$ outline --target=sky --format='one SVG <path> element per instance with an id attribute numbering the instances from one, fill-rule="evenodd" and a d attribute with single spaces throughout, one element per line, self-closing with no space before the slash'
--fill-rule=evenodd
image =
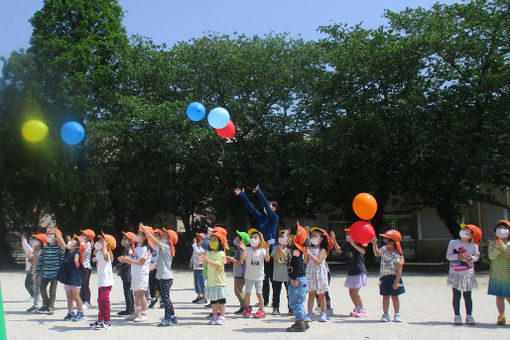
<path id="1" fill-rule="evenodd" d="M 322 38 L 317 27 L 337 23 L 345 23 L 351 26 L 362 22 L 365 28 L 373 28 L 385 23 L 383 16 L 384 9 L 399 11 L 409 7 L 419 7 L 429 8 L 436 2 L 448 4 L 461 1 L 447 0 L 436 1 L 430 0 L 261 0 L 187 0 L 183 1 L 161 0 L 118 0 L 125 11 L 123 23 L 129 35 L 138 34 L 152 38 L 155 43 L 171 46 L 177 42 L 202 36 L 209 31 L 232 35 L 234 32 L 250 35 L 263 35 L 270 32 L 288 32 L 294 37 L 300 36 L 308 41 Z M 1 0 L 0 15 L 0 56 L 7 56 L 13 51 L 28 47 L 32 29 L 29 20 L 36 11 L 42 8 L 43 0 Z"/>

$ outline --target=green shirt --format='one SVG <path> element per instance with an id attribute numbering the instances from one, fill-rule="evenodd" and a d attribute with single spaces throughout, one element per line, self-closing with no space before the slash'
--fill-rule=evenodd
<path id="1" fill-rule="evenodd" d="M 226 254 L 222 251 L 207 251 L 206 256 L 208 260 L 218 264 L 221 266 L 218 268 L 215 267 L 210 263 L 207 264 L 207 286 L 211 287 L 226 286 L 226 277 L 224 267 L 225 261 L 224 259 Z"/>

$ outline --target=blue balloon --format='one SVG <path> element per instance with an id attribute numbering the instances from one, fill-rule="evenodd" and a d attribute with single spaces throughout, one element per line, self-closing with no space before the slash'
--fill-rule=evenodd
<path id="1" fill-rule="evenodd" d="M 192 102 L 194 103 L 189 104 L 186 111 L 188 118 L 193 121 L 198 121 L 202 120 L 205 116 L 206 112 L 206 110 L 203 104 L 196 102 Z"/>
<path id="2" fill-rule="evenodd" d="M 217 107 L 210 111 L 207 118 L 209 125 L 216 129 L 220 129 L 224 128 L 228 124 L 230 120 L 230 116 L 229 112 L 225 109 L 220 107 Z"/>
<path id="3" fill-rule="evenodd" d="M 84 139 L 85 133 L 84 127 L 80 123 L 74 122 L 66 122 L 62 127 L 60 131 L 61 137 L 64 142 L 70 145 L 75 145 L 80 143 Z"/>

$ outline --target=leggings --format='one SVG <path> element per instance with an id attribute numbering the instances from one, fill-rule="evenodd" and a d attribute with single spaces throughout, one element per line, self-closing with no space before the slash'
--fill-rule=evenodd
<path id="1" fill-rule="evenodd" d="M 157 289 L 160 293 L 161 295 L 160 288 L 160 280 L 156 279 L 156 277 L 157 269 L 153 269 L 155 270 L 150 271 L 149 276 L 149 290 L 151 298 L 151 299 L 155 299 L 156 297 L 156 291 Z"/>
<path id="2" fill-rule="evenodd" d="M 33 275 L 29 273 L 26 274 L 25 283 L 25 287 L 27 291 L 30 295 L 32 297 L 34 297 L 34 286 Z"/>
<path id="3" fill-rule="evenodd" d="M 80 271 L 82 282 L 80 293 L 80 298 L 84 304 L 86 302 L 90 304 L 90 300 L 91 296 L 89 284 L 90 280 L 91 273 L 91 269 L 85 268 L 82 267 Z"/>
<path id="4" fill-rule="evenodd" d="M 282 283 L 284 284 L 287 292 L 287 302 L 288 300 L 288 289 L 287 282 L 272 281 L 273 297 L 273 302 L 272 304 L 273 308 L 279 308 L 280 306 L 280 298 L 282 287 Z"/>
<path id="5" fill-rule="evenodd" d="M 460 307 L 461 291 L 454 288 L 452 288 L 453 295 L 453 299 L 452 302 L 455 315 L 460 315 Z M 465 291 L 461 294 L 464 298 L 465 303 L 466 315 L 471 315 L 472 313 L 472 304 L 471 291 Z"/>
<path id="6" fill-rule="evenodd" d="M 132 313 L 134 313 L 134 297 L 133 292 L 131 289 L 131 281 L 123 280 L 123 288 L 125 300 L 126 307 L 126 311 Z"/>
<path id="7" fill-rule="evenodd" d="M 158 281 L 161 289 L 160 295 L 164 305 L 165 311 L 165 319 L 169 319 L 173 318 L 175 314 L 172 302 L 170 298 L 170 289 L 173 283 L 173 279 L 162 279 Z"/>

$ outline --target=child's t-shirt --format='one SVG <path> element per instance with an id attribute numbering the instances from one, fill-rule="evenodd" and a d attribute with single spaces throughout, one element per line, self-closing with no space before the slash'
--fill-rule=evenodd
<path id="1" fill-rule="evenodd" d="M 387 250 L 387 245 L 380 248 L 381 259 L 380 272 L 380 277 L 388 275 L 396 275 L 397 270 L 397 266 L 399 263 L 404 264 L 404 256 L 397 251 L 391 252 Z"/>
<path id="2" fill-rule="evenodd" d="M 145 275 L 149 275 L 149 269 L 151 256 L 151 252 L 147 246 L 137 246 L 132 256 L 133 260 L 137 261 L 143 258 L 145 259 L 144 265 L 131 264 L 131 275 L 132 279 L 138 279 Z"/>
<path id="3" fill-rule="evenodd" d="M 166 280 L 173 279 L 172 263 L 173 261 L 171 246 L 167 244 L 162 244 L 162 246 L 159 250 L 157 262 L 157 266 L 156 279 L 160 280 L 162 279 Z"/>
<path id="4" fill-rule="evenodd" d="M 114 283 L 112 267 L 112 264 L 109 251 L 107 254 L 108 258 L 109 259 L 105 260 L 103 255 L 100 251 L 96 253 L 97 274 L 98 280 L 98 287 L 106 287 L 113 286 Z"/>
<path id="5" fill-rule="evenodd" d="M 366 268 L 364 262 L 364 256 L 355 248 L 349 243 L 347 243 L 341 248 L 346 258 L 347 275 L 357 275 L 362 273 L 366 273 Z"/>
<path id="6" fill-rule="evenodd" d="M 298 277 L 302 277 L 306 276 L 306 266 L 304 263 L 304 255 L 302 251 L 297 248 L 298 247 L 293 246 L 290 250 L 290 254 L 287 263 L 287 271 L 288 275 L 291 280 L 297 280 Z"/>
<path id="7" fill-rule="evenodd" d="M 286 261 L 290 253 L 290 249 L 287 247 L 283 249 L 284 255 L 280 255 L 278 259 L 279 260 L 274 261 L 273 274 L 273 281 L 280 282 L 285 282 L 288 280 L 287 265 Z M 279 247 L 275 246 L 272 251 L 271 254 L 272 257 L 276 254 L 279 248 Z"/>
<path id="8" fill-rule="evenodd" d="M 211 264 L 207 263 L 207 286 L 210 287 L 226 286 L 226 277 L 224 268 L 225 260 L 225 253 L 222 251 L 206 251 L 206 257 L 211 261 L 219 264 L 220 266 L 218 269 Z"/>
<path id="9" fill-rule="evenodd" d="M 203 264 L 198 258 L 199 255 L 203 255 L 205 253 L 205 249 L 204 249 L 200 246 L 196 244 L 193 244 L 192 247 L 193 251 L 191 260 L 193 265 L 193 270 L 203 270 Z"/>
<path id="10" fill-rule="evenodd" d="M 255 281 L 260 281 L 264 280 L 264 259 L 266 255 L 266 250 L 263 248 L 259 248 L 255 250 L 251 247 L 247 247 L 245 251 L 246 252 L 245 259 L 246 266 L 245 275 L 245 279 Z"/>
<path id="11" fill-rule="evenodd" d="M 447 250 L 446 258 L 449 260 L 449 274 L 454 274 L 464 276 L 474 276 L 474 262 L 478 261 L 480 256 L 477 245 L 473 242 L 465 243 L 458 239 L 450 240 Z M 471 262 L 465 262 L 458 260 L 458 254 L 468 254 L 472 256 Z"/>
<path id="12" fill-rule="evenodd" d="M 243 265 L 239 265 L 235 263 L 233 265 L 233 274 L 235 278 L 244 278 L 245 274 L 246 262 L 244 262 Z M 241 257 L 243 250 L 239 248 L 236 250 L 235 259 L 239 261 Z"/>
<path id="13" fill-rule="evenodd" d="M 82 255 L 83 259 L 83 267 L 87 269 L 92 269 L 91 263 L 91 259 L 92 249 L 91 242 L 86 242 L 86 248 Z"/>

